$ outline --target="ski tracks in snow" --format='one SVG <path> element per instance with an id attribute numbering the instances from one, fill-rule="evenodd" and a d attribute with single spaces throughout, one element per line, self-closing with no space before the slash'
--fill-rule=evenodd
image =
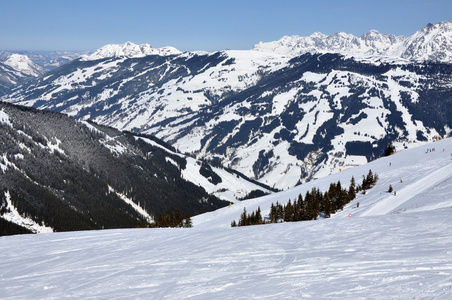
<path id="1" fill-rule="evenodd" d="M 398 191 L 397 191 L 396 195 L 392 194 L 389 195 L 384 199 L 380 201 L 373 207 L 361 214 L 361 216 L 370 216 L 383 215 L 387 214 L 400 207 L 401 205 L 420 194 L 437 185 L 448 178 L 452 172 L 452 163 L 445 166 L 415 182 L 408 185 Z"/>

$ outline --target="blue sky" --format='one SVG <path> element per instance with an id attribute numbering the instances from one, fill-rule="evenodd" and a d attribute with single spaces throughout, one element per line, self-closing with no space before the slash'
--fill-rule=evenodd
<path id="1" fill-rule="evenodd" d="M 211 51 L 230 49 L 250 49 L 260 41 L 275 41 L 286 35 L 308 36 L 315 32 L 330 34 L 341 31 L 359 36 L 373 29 L 386 33 L 409 36 L 429 23 L 436 23 L 442 21 L 452 21 L 452 0 L 383 0 L 377 1 L 355 0 L 279 0 L 275 1 L 265 0 L 252 1 L 242 0 L 219 1 L 213 0 L 129 0 L 125 1 L 113 0 L 0 0 L 0 50 L 94 50 L 106 44 L 130 41 L 137 44 L 148 43 L 154 47 L 173 46 L 182 51 L 202 50 Z"/>

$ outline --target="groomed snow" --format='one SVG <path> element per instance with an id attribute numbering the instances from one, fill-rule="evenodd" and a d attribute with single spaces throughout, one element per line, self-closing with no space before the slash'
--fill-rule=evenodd
<path id="1" fill-rule="evenodd" d="M 2 299 L 220 299 L 452 299 L 452 172 L 452 138 L 402 151 L 394 155 L 305 184 L 284 192 L 241 202 L 225 208 L 193 218 L 194 229 L 141 229 L 74 232 L 0 237 L 0 248 L 2 252 L 2 267 L 0 271 L 0 287 Z M 230 228 L 230 221 L 238 219 L 244 207 L 250 212 L 259 206 L 267 213 L 271 202 L 284 203 L 315 186 L 325 191 L 331 182 L 340 181 L 347 186 L 352 175 L 358 182 L 370 169 L 379 175 L 378 184 L 364 195 L 360 193 L 355 200 L 329 219 L 322 219 L 315 221 Z M 386 192 L 390 183 L 398 195 Z"/>

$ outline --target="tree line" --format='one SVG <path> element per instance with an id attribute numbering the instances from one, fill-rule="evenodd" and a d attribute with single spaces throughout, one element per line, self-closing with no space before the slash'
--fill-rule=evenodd
<path id="1" fill-rule="evenodd" d="M 171 212 L 165 212 L 167 213 L 160 214 L 155 218 L 155 222 L 150 225 L 150 227 L 155 228 L 161 228 L 165 227 L 178 228 L 178 227 L 191 228 L 192 226 L 192 222 L 190 214 L 187 212 L 184 216 L 180 210 L 176 209 Z"/>
<path id="2" fill-rule="evenodd" d="M 356 194 L 360 192 L 364 194 L 375 185 L 378 180 L 378 175 L 369 170 L 367 176 L 364 176 L 361 184 L 357 186 L 354 177 L 352 177 L 348 188 L 343 188 L 340 182 L 335 183 L 331 183 L 328 190 L 322 193 L 319 188 L 315 187 L 307 191 L 304 198 L 301 193 L 292 201 L 290 198 L 285 206 L 277 202 L 271 204 L 270 212 L 268 218 L 263 218 L 260 207 L 255 211 L 248 214 L 245 207 L 238 222 L 233 220 L 231 224 L 232 227 L 284 222 L 294 222 L 301 221 L 316 220 L 323 211 L 324 218 L 328 218 L 333 214 L 339 210 L 343 210 L 344 206 L 356 198 Z"/>

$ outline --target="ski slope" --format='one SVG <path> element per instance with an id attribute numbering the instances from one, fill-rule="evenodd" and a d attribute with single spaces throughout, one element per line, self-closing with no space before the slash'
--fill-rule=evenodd
<path id="1" fill-rule="evenodd" d="M 452 299 L 452 139 L 446 139 L 435 143 L 425 144 L 370 163 L 329 176 L 280 193 L 241 202 L 219 210 L 194 217 L 192 229 L 142 229 L 72 232 L 0 237 L 0 244 L 2 265 L 0 269 L 0 298 L 5 299 L 442 299 Z M 359 184 L 360 178 L 370 169 L 380 177 L 376 185 L 330 218 L 315 221 L 230 228 L 230 221 L 238 219 L 244 207 L 250 212 L 260 206 L 264 214 L 273 202 L 284 203 L 315 186 L 325 191 L 331 183 L 339 180 L 347 187 L 353 175 Z M 397 194 L 387 192 L 390 183 Z"/>
<path id="2" fill-rule="evenodd" d="M 296 199 L 301 192 L 303 196 L 314 187 L 319 187 L 321 191 L 326 191 L 331 183 L 341 182 L 342 187 L 348 187 L 353 176 L 357 184 L 361 184 L 363 176 L 367 175 L 369 170 L 379 175 L 379 179 L 375 187 L 367 191 L 366 195 L 358 194 L 356 199 L 339 212 L 332 216 L 333 219 L 347 217 L 351 212 L 353 216 L 370 216 L 406 212 L 419 211 L 452 206 L 452 137 L 438 142 L 423 144 L 415 148 L 401 151 L 391 156 L 382 158 L 361 166 L 356 167 L 316 180 L 312 181 L 286 191 L 256 199 L 247 200 L 222 209 L 195 217 L 193 221 L 194 225 L 209 228 L 216 227 L 227 228 L 234 219 L 238 220 L 245 207 L 248 212 L 255 210 L 260 206 L 263 214 L 268 214 L 271 204 L 278 202 L 284 204 L 290 199 Z M 393 185 L 396 195 L 388 193 L 389 185 Z M 359 208 L 355 206 L 360 202 Z"/>

